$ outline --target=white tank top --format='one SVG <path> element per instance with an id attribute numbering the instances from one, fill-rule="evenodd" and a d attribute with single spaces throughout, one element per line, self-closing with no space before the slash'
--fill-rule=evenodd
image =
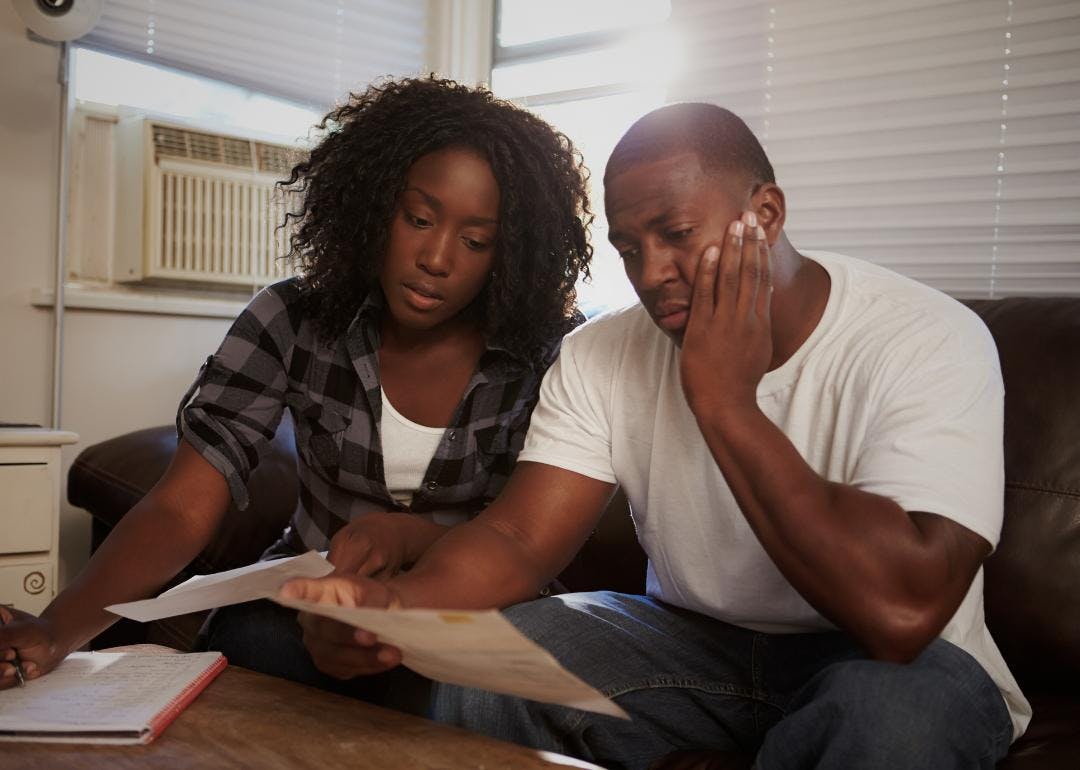
<path id="1" fill-rule="evenodd" d="M 382 389 L 382 414 L 380 426 L 386 483 L 392 498 L 406 506 L 411 505 L 413 496 L 420 486 L 444 432 L 446 428 L 424 426 L 409 420 L 398 412 L 389 401 Z"/>

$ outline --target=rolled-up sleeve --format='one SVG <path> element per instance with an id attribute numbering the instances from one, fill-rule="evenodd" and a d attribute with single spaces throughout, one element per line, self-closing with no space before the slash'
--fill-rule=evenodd
<path id="1" fill-rule="evenodd" d="M 227 480 L 232 498 L 239 509 L 247 508 L 249 500 L 247 480 L 274 436 L 282 415 L 287 384 L 287 357 L 290 346 L 288 313 L 280 295 L 269 287 L 258 294 L 232 325 L 219 349 L 207 359 L 180 404 L 177 416 L 177 436 L 187 442 Z"/>

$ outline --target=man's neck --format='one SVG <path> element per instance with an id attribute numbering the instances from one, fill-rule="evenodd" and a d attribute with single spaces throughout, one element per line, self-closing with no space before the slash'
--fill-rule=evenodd
<path id="1" fill-rule="evenodd" d="M 771 307 L 773 355 L 769 370 L 777 369 L 793 356 L 812 333 L 821 319 L 828 301 L 831 283 L 827 271 L 818 263 L 798 253 L 783 233 L 772 248 L 772 266 L 774 291 Z"/>

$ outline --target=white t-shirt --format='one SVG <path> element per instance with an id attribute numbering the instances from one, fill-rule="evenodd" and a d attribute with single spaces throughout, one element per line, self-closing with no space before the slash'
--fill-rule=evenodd
<path id="1" fill-rule="evenodd" d="M 798 351 L 780 367 L 764 376 L 757 390 L 758 404 L 821 477 L 890 498 L 909 511 L 926 511 L 953 519 L 997 546 L 1003 515 L 1003 388 L 994 340 L 977 315 L 945 295 L 877 266 L 837 254 L 811 253 L 831 276 L 830 296 L 819 324 Z M 540 462 L 620 485 L 629 499 L 638 537 L 649 558 L 646 593 L 666 602 L 748 628 L 777 633 L 834 629 L 786 580 L 768 556 L 739 509 L 695 422 L 681 389 L 678 348 L 652 321 L 643 307 L 638 305 L 594 319 L 565 338 L 560 356 L 545 377 L 520 461 Z M 983 573 L 981 568 L 962 604 L 941 635 L 975 657 L 1000 687 L 1012 717 L 1015 738 L 1025 730 L 1032 711 L 986 629 L 983 611 Z"/>

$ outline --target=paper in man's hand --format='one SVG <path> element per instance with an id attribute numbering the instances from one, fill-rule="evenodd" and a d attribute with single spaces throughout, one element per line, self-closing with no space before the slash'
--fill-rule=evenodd
<path id="1" fill-rule="evenodd" d="M 622 718 L 629 718 L 620 707 L 562 667 L 548 652 L 524 636 L 496 610 L 476 611 L 352 608 L 277 598 L 278 591 L 285 582 L 296 577 L 322 577 L 332 572 L 333 566 L 315 551 L 301 556 L 254 564 L 247 567 L 206 576 L 198 576 L 152 599 L 108 606 L 107 611 L 142 622 L 258 599 L 270 599 L 289 607 L 329 617 L 374 633 L 381 642 L 400 648 L 406 666 L 431 679 L 563 705 Z"/>

